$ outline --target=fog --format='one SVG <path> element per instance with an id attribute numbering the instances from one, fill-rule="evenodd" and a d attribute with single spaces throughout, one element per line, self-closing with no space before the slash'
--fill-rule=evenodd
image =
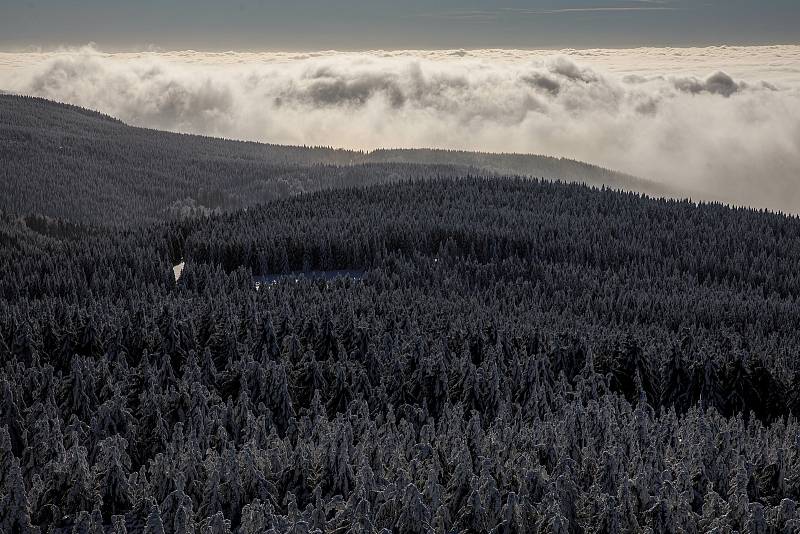
<path id="1" fill-rule="evenodd" d="M 135 125 L 178 131 L 288 144 L 322 145 L 363 149 L 386 147 L 433 147 L 505 152 L 527 152 L 575 158 L 647 178 L 709 198 L 793 212 L 800 212 L 800 46 L 734 48 L 530 51 L 474 50 L 343 53 L 321 52 L 316 54 L 160 52 L 105 54 L 90 46 L 78 49 L 0 55 L 0 89 L 45 97 L 100 110 Z"/>

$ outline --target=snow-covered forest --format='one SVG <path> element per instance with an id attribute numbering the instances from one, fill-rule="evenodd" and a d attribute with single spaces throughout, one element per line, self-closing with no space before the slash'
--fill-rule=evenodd
<path id="1" fill-rule="evenodd" d="M 0 226 L 0 532 L 81 533 L 493 532 L 500 533 L 710 532 L 793 533 L 800 531 L 800 395 L 797 390 L 800 347 L 800 219 L 753 210 L 649 198 L 633 193 L 524 179 L 430 177 L 412 182 L 315 192 L 238 211 L 121 227 L 5 213 Z M 364 271 L 364 277 L 280 279 L 256 291 L 254 279 L 293 271 Z M 186 262 L 177 283 L 172 266 Z"/>

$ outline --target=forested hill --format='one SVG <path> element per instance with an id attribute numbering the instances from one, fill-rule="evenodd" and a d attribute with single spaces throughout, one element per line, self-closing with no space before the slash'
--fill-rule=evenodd
<path id="1" fill-rule="evenodd" d="M 359 152 L 321 148 L 281 146 L 170 133 L 127 126 L 118 120 L 87 110 L 36 98 L 0 94 L 0 209 L 13 214 L 39 214 L 68 220 L 113 225 L 141 224 L 183 216 L 239 208 L 303 192 L 429 177 L 464 176 L 470 174 L 516 174 L 613 186 L 659 194 L 664 193 L 655 184 L 579 162 L 539 156 L 490 154 L 421 150 Z"/>
<path id="2" fill-rule="evenodd" d="M 800 532 L 800 364 L 800 219 L 719 205 L 644 198 L 636 194 L 521 179 L 462 178 L 322 191 L 273 202 L 249 210 L 140 228 L 91 231 L 41 220 L 0 219 L 0 532 L 40 532 L 311 533 L 557 533 Z M 364 272 L 364 277 L 329 280 L 297 272 L 346 270 Z M 274 282 L 255 287 L 254 275 L 272 275 Z M 186 265 L 177 283 L 171 267 L 182 259 Z"/>

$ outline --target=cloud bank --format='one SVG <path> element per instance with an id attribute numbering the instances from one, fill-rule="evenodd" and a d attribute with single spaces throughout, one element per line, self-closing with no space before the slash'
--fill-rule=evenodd
<path id="1" fill-rule="evenodd" d="M 386 147 L 432 147 L 509 152 L 527 152 L 569 157 L 609 167 L 716 199 L 800 213 L 800 46 L 746 48 L 529 51 L 479 50 L 294 54 L 167 52 L 104 54 L 91 47 L 42 53 L 0 54 L 0 89 L 46 97 L 100 110 L 136 125 L 186 132 L 278 143 L 323 145 L 363 149 Z"/>

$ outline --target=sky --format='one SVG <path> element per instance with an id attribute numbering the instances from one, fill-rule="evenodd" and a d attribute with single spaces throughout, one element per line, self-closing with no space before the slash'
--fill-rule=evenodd
<path id="1" fill-rule="evenodd" d="M 446 0 L 295 0 L 291 1 L 253 0 L 224 1 L 214 0 L 0 0 L 0 49 L 13 50 L 42 47 L 77 46 L 91 42 L 108 51 L 154 48 L 170 50 L 328 50 L 477 48 L 618 48 L 642 46 L 700 46 L 722 44 L 795 44 L 800 42 L 800 3 L 796 0 L 477 0 L 462 1 Z"/>

